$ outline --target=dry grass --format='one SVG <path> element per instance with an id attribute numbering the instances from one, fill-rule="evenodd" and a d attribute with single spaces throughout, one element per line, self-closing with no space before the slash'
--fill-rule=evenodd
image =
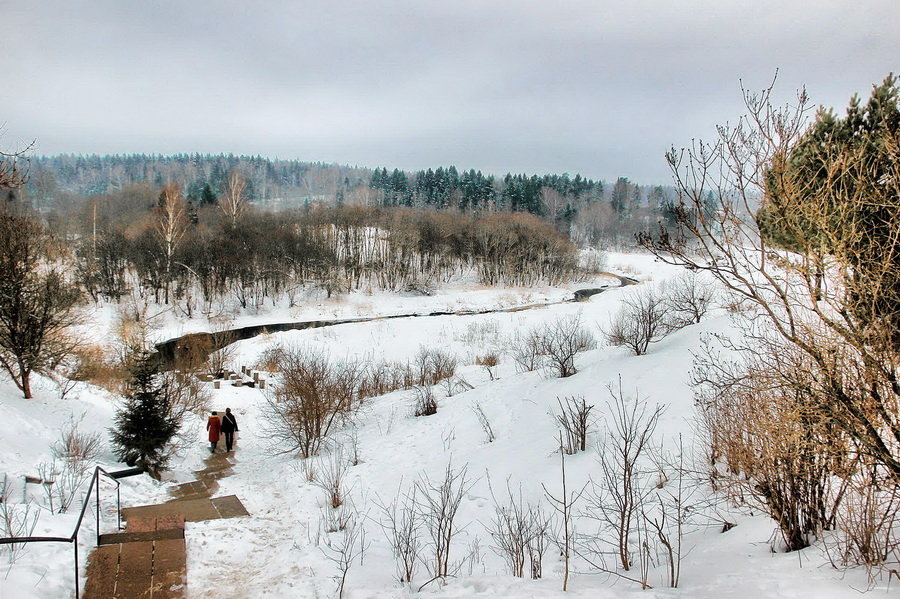
<path id="1" fill-rule="evenodd" d="M 85 345 L 75 349 L 75 366 L 70 378 L 92 384 L 103 388 L 113 393 L 121 393 L 128 378 L 129 374 L 123 363 L 117 359 L 111 359 L 100 345 Z"/>

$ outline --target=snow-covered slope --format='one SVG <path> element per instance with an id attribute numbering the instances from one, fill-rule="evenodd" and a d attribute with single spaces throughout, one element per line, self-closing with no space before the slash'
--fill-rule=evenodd
<path id="1" fill-rule="evenodd" d="M 648 597 L 846 597 L 867 586 L 864 573 L 832 570 L 819 547 L 792 554 L 772 553 L 769 542 L 775 528 L 768 518 L 719 506 L 697 520 L 686 538 L 681 589 L 665 589 L 663 565 L 653 566 L 648 581 L 655 589 L 641 591 L 635 583 L 594 573 L 576 558 L 568 594 L 561 592 L 562 560 L 554 549 L 546 553 L 542 580 L 516 579 L 509 575 L 488 531 L 494 512 L 494 496 L 505 496 L 507 486 L 530 503 L 545 501 L 545 490 L 559 494 L 560 461 L 554 412 L 558 399 L 579 394 L 596 406 L 589 451 L 566 458 L 569 489 L 579 489 L 598 473 L 597 447 L 611 418 L 607 386 L 621 383 L 626 395 L 666 406 L 657 431 L 657 443 L 673 450 L 680 435 L 686 448 L 703 456 L 697 440 L 689 377 L 693 354 L 705 332 L 729 332 L 730 320 L 721 310 L 653 345 L 648 356 L 632 356 L 625 349 L 603 346 L 577 356 L 578 374 L 559 380 L 544 372 L 518 372 L 510 356 L 503 354 L 493 381 L 483 367 L 473 364 L 476 355 L 506 347 L 510 335 L 560 317 L 577 314 L 597 338 L 629 288 L 609 290 L 584 303 L 569 303 L 515 313 L 402 319 L 267 335 L 235 344 L 235 365 L 250 365 L 272 344 L 303 345 L 327 351 L 334 358 L 409 360 L 422 347 L 440 347 L 460 356 L 458 374 L 475 388 L 449 397 L 438 386 L 439 410 L 434 416 L 413 418 L 410 391 L 399 391 L 369 400 L 356 418 L 335 436 L 345 443 L 357 438 L 360 460 L 347 474 L 348 497 L 364 529 L 365 553 L 349 568 L 344 597 L 409 597 L 430 578 L 422 566 L 411 589 L 395 582 L 393 559 L 380 525 L 382 505 L 424 477 L 439 479 L 447 467 L 466 468 L 469 484 L 456 519 L 462 530 L 452 546 L 451 561 L 461 563 L 454 577 L 424 586 L 422 593 L 446 597 L 615 597 L 632 594 Z M 232 408 L 241 422 L 233 475 L 221 481 L 220 494 L 238 494 L 252 517 L 190 524 L 187 530 L 189 597 L 266 597 L 335 597 L 337 568 L 322 549 L 326 533 L 320 531 L 325 492 L 304 479 L 298 458 L 273 452 L 261 410 L 265 398 L 258 389 L 226 387 L 212 391 L 212 409 Z M 49 388 L 35 401 L 16 400 L 13 386 L 3 383 L 0 456 L 0 469 L 15 475 L 32 474 L 34 465 L 45 458 L 60 426 L 74 414 L 98 430 L 109 426 L 113 410 L 110 398 L 91 389 L 60 403 Z M 64 549 L 32 548 L 0 586 L 1 596 L 57 597 L 72 580 Z M 646 256 L 621 254 L 611 257 L 610 271 L 628 273 L 651 286 L 678 272 Z M 186 480 L 207 451 L 196 419 L 189 430 L 197 442 L 174 463 L 172 479 Z M 163 496 L 164 486 L 142 478 L 123 481 L 123 502 L 144 503 Z M 384 313 L 408 307 L 389 305 L 397 299 L 376 297 L 367 302 L 367 312 Z M 488 444 L 473 407 L 481 406 L 497 438 Z M 71 517 L 43 517 L 59 530 L 71 525 Z M 472 308 L 464 293 L 441 301 Z M 591 520 L 579 517 L 578 532 L 590 532 Z M 738 524 L 723 535 L 721 517 Z M 552 300 L 563 292 L 544 291 L 541 296 Z M 579 514 L 588 508 L 584 499 L 574 507 Z M 875 588 L 874 597 L 887 593 L 884 586 Z"/>

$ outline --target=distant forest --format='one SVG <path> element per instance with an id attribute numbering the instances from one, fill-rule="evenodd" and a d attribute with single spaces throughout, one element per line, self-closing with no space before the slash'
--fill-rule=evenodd
<path id="1" fill-rule="evenodd" d="M 230 155 L 180 154 L 169 156 L 135 154 L 106 156 L 63 155 L 30 157 L 27 184 L 18 191 L 18 199 L 43 212 L 62 212 L 82 206 L 88 198 L 125 194 L 139 202 L 155 203 L 163 185 L 174 184 L 180 187 L 188 204 L 196 208 L 217 204 L 226 192 L 229 175 L 238 171 L 247 183 L 242 197 L 258 209 L 272 212 L 301 209 L 314 204 L 338 205 L 397 206 L 468 212 L 525 212 L 544 218 L 578 245 L 613 247 L 632 245 L 635 233 L 660 225 L 673 226 L 678 198 L 673 188 L 665 186 L 642 186 L 620 176 L 613 184 L 566 173 L 537 175 L 507 173 L 503 178 L 473 170 L 459 170 L 454 166 L 410 172 L 384 168 L 371 169 L 341 165 Z"/>

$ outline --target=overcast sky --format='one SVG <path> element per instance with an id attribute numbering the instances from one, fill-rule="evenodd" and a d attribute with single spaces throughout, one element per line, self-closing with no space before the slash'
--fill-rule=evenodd
<path id="1" fill-rule="evenodd" d="M 900 0 L 703 0 L 558 0 L 261 1 L 0 1 L 0 124 L 5 129 L 0 145 L 4 149 L 35 139 L 37 153 L 124 153 L 227 152 L 316 161 L 413 169 L 449 164 L 491 172 L 570 172 L 610 180 L 624 175 L 639 183 L 668 183 L 663 154 L 670 145 L 683 146 L 694 137 L 709 138 L 714 125 L 741 114 L 740 81 L 752 89 L 764 88 L 779 68 L 778 89 L 785 100 L 803 84 L 815 103 L 843 108 L 853 93 L 868 95 L 871 85 L 900 68 Z"/>

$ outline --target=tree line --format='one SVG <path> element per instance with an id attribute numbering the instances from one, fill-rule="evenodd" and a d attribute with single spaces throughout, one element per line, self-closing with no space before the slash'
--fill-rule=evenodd
<path id="1" fill-rule="evenodd" d="M 218 206 L 192 206 L 179 186 L 165 185 L 152 204 L 135 208 L 134 203 L 154 191 L 146 186 L 100 197 L 62 218 L 55 219 L 60 237 L 70 239 L 77 282 L 92 298 L 118 299 L 133 291 L 156 302 L 181 306 L 189 317 L 196 308 L 233 300 L 242 307 L 259 307 L 267 300 L 274 302 L 287 296 L 292 306 L 299 294 L 310 287 L 322 288 L 327 294 L 370 288 L 394 291 L 413 290 L 425 292 L 471 270 L 482 284 L 530 285 L 540 282 L 554 284 L 577 276 L 576 248 L 549 224 L 532 215 L 495 213 L 481 215 L 402 208 L 315 205 L 297 212 L 272 213 L 248 210 L 248 204 L 240 197 L 240 179 L 233 179 Z M 227 202 L 230 193 L 238 196 Z"/>
<path id="2" fill-rule="evenodd" d="M 11 193 L 13 199 L 46 212 L 83 203 L 91 197 L 120 194 L 133 187 L 147 185 L 158 189 L 168 184 L 177 184 L 191 207 L 215 206 L 229 188 L 229 178 L 238 172 L 244 181 L 243 199 L 266 211 L 284 211 L 318 203 L 339 205 L 396 206 L 458 210 L 464 212 L 525 212 L 545 219 L 580 245 L 633 245 L 634 234 L 660 222 L 672 226 L 679 197 L 673 187 L 638 185 L 621 176 L 612 184 L 566 173 L 540 175 L 507 173 L 502 178 L 473 169 L 460 171 L 454 166 L 410 172 L 382 167 L 373 170 L 342 165 L 271 159 L 258 156 L 179 154 L 168 156 L 135 154 L 107 156 L 62 155 L 30 158 L 27 166 L 28 176 L 25 184 Z"/>

